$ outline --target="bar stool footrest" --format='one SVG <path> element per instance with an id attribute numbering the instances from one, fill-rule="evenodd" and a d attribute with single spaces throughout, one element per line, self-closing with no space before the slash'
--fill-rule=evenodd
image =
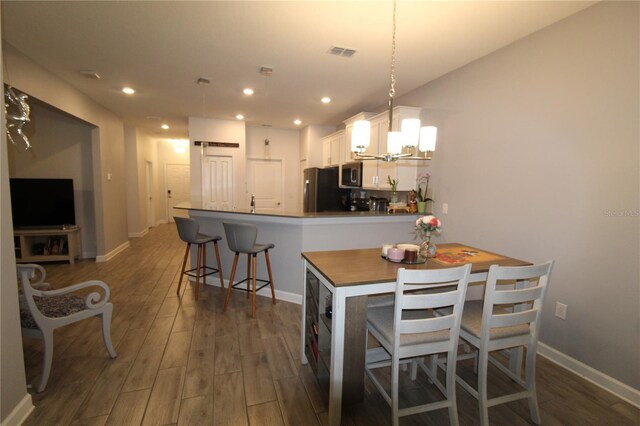
<path id="1" fill-rule="evenodd" d="M 254 290 L 243 287 L 235 288 L 238 286 L 247 282 L 251 280 L 251 277 L 248 277 L 232 285 L 231 284 L 231 288 L 247 292 L 251 292 Z M 260 286 L 256 285 L 256 292 L 267 286 L 272 282 L 268 281 L 270 280 L 256 279 L 256 282 L 264 283 L 264 284 Z"/>
<path id="2" fill-rule="evenodd" d="M 210 272 L 207 272 L 199 274 L 200 277 L 203 277 L 217 273 L 221 272 L 220 271 L 219 269 L 207 266 L 206 267 L 202 266 L 204 267 L 200 267 L 201 270 L 206 271 L 208 270 Z M 195 268 L 184 271 L 184 274 L 189 276 L 192 277 L 198 277 L 195 271 L 199 268 Z"/>

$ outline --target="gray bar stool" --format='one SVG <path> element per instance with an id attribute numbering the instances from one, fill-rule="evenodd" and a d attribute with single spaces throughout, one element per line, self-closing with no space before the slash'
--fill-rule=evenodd
<path id="1" fill-rule="evenodd" d="M 180 278 L 177 293 L 179 296 L 183 276 L 188 275 L 196 278 L 195 293 L 195 300 L 198 300 L 199 284 L 200 276 L 204 281 L 207 275 L 218 273 L 221 286 L 224 290 L 224 284 L 220 258 L 217 242 L 221 240 L 221 236 L 211 236 L 199 233 L 199 225 L 197 221 L 190 218 L 178 217 L 174 217 L 180 239 L 188 244 L 187 246 L 182 266 Z M 218 268 L 207 267 L 206 263 L 206 244 L 211 242 L 214 244 L 214 249 Z M 198 244 L 196 267 L 191 269 L 186 269 L 187 260 L 190 250 L 192 244 Z"/>
<path id="2" fill-rule="evenodd" d="M 256 318 L 256 292 L 270 284 L 273 304 L 276 304 L 274 286 L 268 250 L 276 246 L 273 244 L 256 244 L 257 232 L 257 227 L 252 224 L 223 222 L 228 245 L 230 250 L 235 253 L 228 289 L 223 311 L 226 311 L 232 289 L 247 281 L 247 288 L 238 288 L 247 292 L 247 297 L 249 297 L 249 293 L 253 292 L 252 311 L 252 317 Z M 247 277 L 243 280 L 233 284 L 240 253 L 248 254 L 247 271 Z M 257 254 L 264 251 L 269 280 L 256 279 L 257 255 Z M 265 283 L 258 289 L 256 282 Z"/>

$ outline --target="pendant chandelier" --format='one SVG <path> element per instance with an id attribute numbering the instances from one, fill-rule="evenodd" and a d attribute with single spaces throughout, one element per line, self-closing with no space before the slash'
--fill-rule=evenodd
<path id="1" fill-rule="evenodd" d="M 393 113 L 395 94 L 395 59 L 396 37 L 396 0 L 393 0 L 393 20 L 389 98 L 388 102 L 389 110 L 387 141 L 387 152 L 383 154 L 373 155 L 365 153 L 370 144 L 370 136 L 371 130 L 370 122 L 366 120 L 357 120 L 353 124 L 351 143 L 351 150 L 355 155 L 355 160 L 379 160 L 390 162 L 403 159 L 408 160 L 431 160 L 430 152 L 434 151 L 436 144 L 437 128 L 433 126 L 421 126 L 420 120 L 416 118 L 402 120 L 400 131 L 393 131 Z"/>

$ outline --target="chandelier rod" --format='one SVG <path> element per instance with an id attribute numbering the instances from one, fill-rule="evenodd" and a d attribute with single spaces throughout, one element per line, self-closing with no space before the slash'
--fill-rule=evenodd
<path id="1" fill-rule="evenodd" d="M 389 99 L 388 103 L 389 107 L 388 131 L 391 132 L 392 130 L 393 112 L 395 93 L 395 61 L 396 39 L 396 0 L 393 0 L 393 13 L 392 36 L 391 57 L 390 74 L 390 78 Z"/>

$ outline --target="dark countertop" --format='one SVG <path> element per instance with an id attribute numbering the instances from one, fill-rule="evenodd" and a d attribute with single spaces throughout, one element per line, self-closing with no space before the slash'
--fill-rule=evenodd
<path id="1" fill-rule="evenodd" d="M 368 218 L 396 217 L 401 216 L 405 217 L 410 216 L 418 216 L 417 213 L 390 213 L 370 211 L 342 211 L 320 212 L 303 212 L 297 211 L 275 212 L 261 212 L 251 213 L 250 209 L 237 209 L 232 211 L 228 210 L 217 210 L 204 207 L 200 202 L 183 202 L 173 208 L 194 211 L 212 212 L 234 214 L 249 214 L 259 216 L 268 216 L 288 218 L 306 219 L 313 218 L 355 218 L 359 217 Z"/>

